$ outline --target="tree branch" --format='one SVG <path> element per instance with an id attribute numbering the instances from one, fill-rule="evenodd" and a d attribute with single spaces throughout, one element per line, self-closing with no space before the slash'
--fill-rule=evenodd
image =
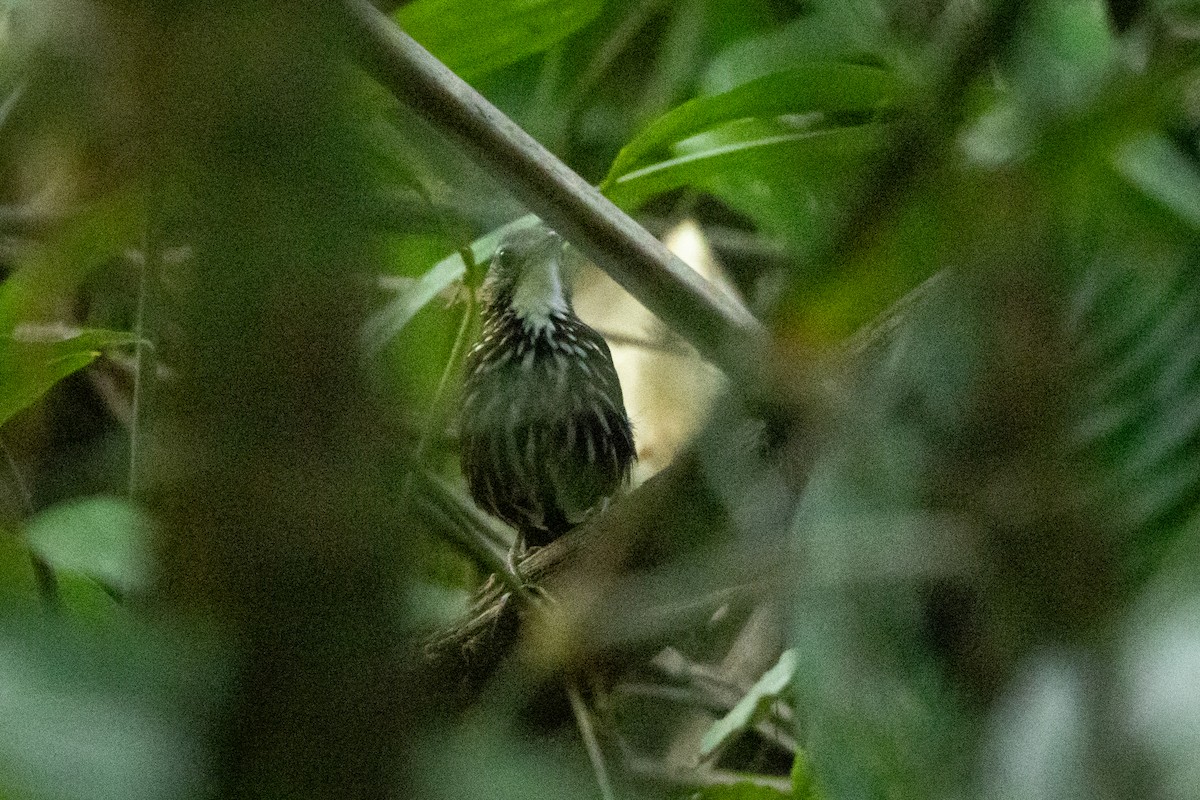
<path id="1" fill-rule="evenodd" d="M 523 203 L 579 249 L 709 360 L 731 373 L 745 374 L 748 358 L 761 350 L 763 327 L 738 302 L 708 283 L 650 234 L 396 26 L 394 22 L 366 0 L 344 0 L 355 25 L 354 33 L 364 65 L 391 93 L 453 139 Z"/>
<path id="2" fill-rule="evenodd" d="M 696 530 L 708 531 L 729 523 L 723 506 L 706 492 L 701 468 L 695 456 L 684 456 L 636 490 L 614 502 L 609 508 L 545 547 L 533 549 L 519 561 L 519 572 L 529 584 L 539 586 L 547 596 L 565 598 L 568 609 L 583 593 L 592 601 L 587 608 L 605 607 L 616 623 L 607 626 L 591 619 L 587 642 L 575 642 L 579 650 L 616 657 L 618 650 L 645 648 L 645 642 L 617 641 L 629 633 L 619 625 L 619 618 L 636 617 L 646 638 L 655 638 L 656 632 L 678 630 L 681 623 L 701 622 L 711 616 L 714 607 L 730 600 L 730 592 L 710 594 L 708 602 L 675 603 L 669 608 L 647 608 L 651 604 L 629 590 L 628 576 L 631 571 L 651 570 L 673 558 L 686 543 L 697 540 Z M 561 612 L 554 604 L 513 603 L 506 596 L 510 591 L 498 581 L 489 581 L 463 619 L 425 640 L 422 670 L 450 709 L 469 706 L 500 663 L 519 641 L 523 621 L 530 615 Z M 744 572 L 763 574 L 763 569 L 746 568 Z"/>

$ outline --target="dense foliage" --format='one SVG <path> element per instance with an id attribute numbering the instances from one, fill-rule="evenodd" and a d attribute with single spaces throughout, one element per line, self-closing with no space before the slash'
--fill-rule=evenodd
<path id="1" fill-rule="evenodd" d="M 375 12 L 365 2 L 6 0 L 0 20 L 0 798 L 383 797 L 1023 798 L 1200 796 L 1200 6 L 1187 0 L 417 0 Z M 659 315 L 657 320 L 589 265 L 579 266 L 576 301 L 617 351 L 641 454 L 637 487 L 499 581 L 512 532 L 472 507 L 459 476 L 456 423 L 461 359 L 478 326 L 476 292 L 496 240 L 534 208 Z M 529 149 L 498 150 L 515 129 L 481 114 L 482 138 L 445 110 L 471 91 L 435 69 L 427 84 L 393 68 L 405 59 L 396 24 L 615 205 L 589 217 L 583 191 L 525 179 Z M 666 261 L 612 267 L 629 244 L 618 208 L 670 243 L 730 298 L 711 304 Z"/>

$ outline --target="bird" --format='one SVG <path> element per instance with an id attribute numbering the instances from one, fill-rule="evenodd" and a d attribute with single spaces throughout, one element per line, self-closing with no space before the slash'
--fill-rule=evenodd
<path id="1" fill-rule="evenodd" d="M 479 507 L 513 527 L 518 535 L 509 557 L 510 568 L 530 548 L 547 545 L 587 518 L 628 484 L 636 453 L 632 427 L 625 406 L 620 382 L 607 342 L 574 313 L 564 275 L 565 246 L 562 237 L 541 223 L 505 234 L 494 252 L 480 291 L 480 336 L 466 356 L 459 426 L 461 467 L 471 496 Z"/>

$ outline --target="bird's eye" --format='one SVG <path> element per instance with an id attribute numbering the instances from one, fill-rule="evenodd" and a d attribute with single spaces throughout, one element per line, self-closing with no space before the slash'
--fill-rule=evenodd
<path id="1" fill-rule="evenodd" d="M 497 262 L 501 263 L 509 260 L 510 252 L 511 252 L 509 248 L 505 246 L 500 246 L 495 250 L 493 259 Z"/>

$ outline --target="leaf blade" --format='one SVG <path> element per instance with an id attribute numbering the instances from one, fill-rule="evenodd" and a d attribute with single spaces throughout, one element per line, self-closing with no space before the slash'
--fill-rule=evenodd
<path id="1" fill-rule="evenodd" d="M 899 84 L 889 72 L 878 68 L 851 64 L 814 64 L 770 74 L 718 95 L 697 98 L 681 105 L 651 123 L 620 151 L 602 184 L 605 189 L 639 165 L 654 151 L 724 123 L 747 118 L 763 118 L 791 114 L 876 111 L 893 102 L 899 91 Z"/>
<path id="2" fill-rule="evenodd" d="M 602 8 L 601 0 L 500 0 L 490 3 L 474 3 L 469 0 L 418 0 L 396 11 L 395 17 L 408 33 L 456 73 L 468 79 L 477 78 L 532 55 L 549 49 L 593 20 Z"/>
<path id="3" fill-rule="evenodd" d="M 136 342 L 136 337 L 132 333 L 100 329 L 70 329 L 60 326 L 35 326 L 23 325 L 15 328 L 11 334 L 0 336 L 0 425 L 38 401 L 58 382 L 92 363 L 104 350 Z"/>

